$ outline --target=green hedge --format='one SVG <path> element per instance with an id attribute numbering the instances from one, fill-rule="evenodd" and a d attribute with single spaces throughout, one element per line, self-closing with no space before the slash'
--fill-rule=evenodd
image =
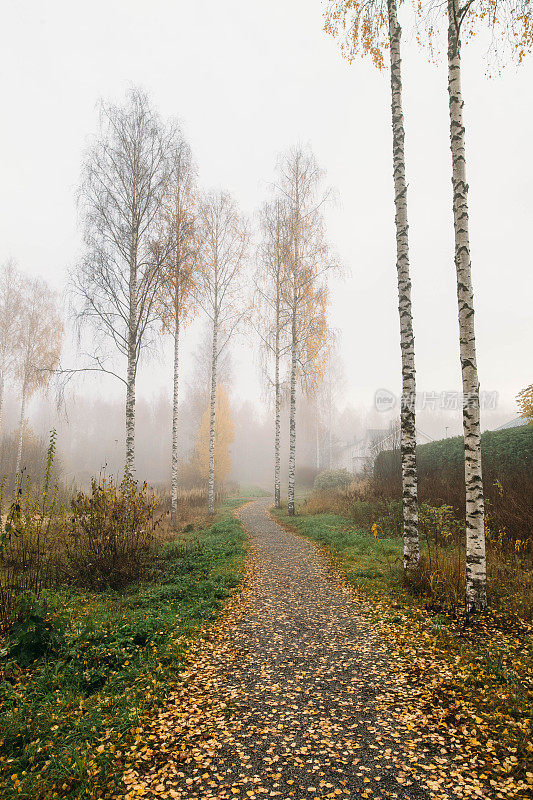
<path id="1" fill-rule="evenodd" d="M 486 431 L 481 438 L 483 469 L 497 475 L 533 470 L 533 425 L 499 431 Z M 464 461 L 464 445 L 462 436 L 458 436 L 417 446 L 417 456 L 418 470 L 421 475 L 437 471 L 452 472 L 463 469 Z M 374 467 L 374 477 L 384 479 L 400 473 L 401 459 L 399 451 L 385 451 L 378 454 Z"/>

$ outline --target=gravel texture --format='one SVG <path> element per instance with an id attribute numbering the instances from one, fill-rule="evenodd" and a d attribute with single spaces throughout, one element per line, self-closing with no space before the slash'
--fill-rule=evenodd
<path id="1" fill-rule="evenodd" d="M 372 610 L 355 598 L 316 545 L 284 529 L 269 517 L 270 497 L 246 505 L 237 513 L 249 534 L 251 566 L 244 591 L 232 604 L 222 624 L 193 653 L 181 688 L 176 691 L 143 735 L 149 746 L 140 765 L 133 765 L 128 776 L 128 797 L 219 798 L 340 798 L 405 798 L 423 800 L 434 795 L 405 768 L 407 761 L 394 721 L 394 712 L 387 694 L 388 655 L 374 630 Z"/>

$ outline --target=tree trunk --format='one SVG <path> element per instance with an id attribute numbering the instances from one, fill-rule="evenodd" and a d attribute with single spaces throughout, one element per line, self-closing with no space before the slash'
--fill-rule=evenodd
<path id="1" fill-rule="evenodd" d="M 331 391 L 329 394 L 328 425 L 328 467 L 331 472 L 333 466 L 332 443 L 332 404 Z"/>
<path id="2" fill-rule="evenodd" d="M 316 470 L 318 474 L 320 467 L 320 454 L 319 431 L 319 421 L 318 404 L 317 400 L 316 407 L 315 432 L 316 440 Z"/>
<path id="3" fill-rule="evenodd" d="M 125 477 L 132 479 L 134 471 L 135 461 L 134 449 L 135 445 L 135 387 L 137 354 L 137 243 L 135 237 L 131 244 L 130 257 L 129 296 L 128 354 L 127 366 L 126 401 L 125 415 L 126 419 L 126 444 Z"/>
<path id="4" fill-rule="evenodd" d="M 135 412 L 135 355 L 130 345 L 130 351 L 128 355 L 126 396 L 126 452 L 125 473 L 126 477 L 133 478 L 134 466 Z"/>
<path id="5" fill-rule="evenodd" d="M 215 510 L 215 414 L 216 392 L 218 344 L 217 345 L 218 329 L 218 321 L 216 315 L 213 324 L 212 362 L 211 367 L 211 385 L 210 408 L 210 431 L 209 454 L 208 496 L 208 514 L 214 514 Z"/>
<path id="6" fill-rule="evenodd" d="M 4 390 L 4 376 L 2 372 L 0 375 L 0 441 L 1 439 L 3 423 L 3 412 Z"/>
<path id="7" fill-rule="evenodd" d="M 296 350 L 297 346 L 296 315 L 296 308 L 294 305 L 292 313 L 292 331 L 291 354 L 290 404 L 289 435 L 289 463 L 288 486 L 288 513 L 290 517 L 295 514 L 295 482 L 296 428 L 296 387 L 297 355 Z"/>
<path id="8" fill-rule="evenodd" d="M 179 314 L 177 309 L 175 315 L 174 356 L 173 383 L 172 435 L 171 474 L 171 526 L 177 525 L 178 498 L 178 388 L 179 384 L 178 380 L 179 374 Z"/>
<path id="9" fill-rule="evenodd" d="M 25 410 L 26 400 L 26 387 L 24 384 L 22 391 L 21 408 L 20 413 L 19 428 L 18 445 L 16 463 L 15 474 L 18 479 L 21 468 L 22 453 L 23 435 L 23 430 Z"/>
<path id="10" fill-rule="evenodd" d="M 393 172 L 394 176 L 397 270 L 402 368 L 401 437 L 404 559 L 404 570 L 408 573 L 415 571 L 419 564 L 418 508 L 417 491 L 416 438 L 415 402 L 416 393 L 414 347 L 411 299 L 411 283 L 409 269 L 409 253 L 407 207 L 407 187 L 405 169 L 404 141 L 405 137 L 402 104 L 402 83 L 400 46 L 401 28 L 398 22 L 396 0 L 388 0 L 391 77 L 391 100 L 393 139 Z"/>
<path id="11" fill-rule="evenodd" d="M 281 501 L 280 470 L 280 413 L 281 403 L 280 380 L 279 376 L 280 368 L 279 335 L 279 320 L 277 320 L 276 325 L 275 363 L 275 464 L 274 487 L 275 507 L 280 509 Z"/>
<path id="12" fill-rule="evenodd" d="M 463 122 L 463 103 L 461 87 L 461 46 L 459 33 L 458 8 L 456 0 L 448 0 L 448 82 L 452 168 L 453 206 L 460 346 L 463 394 L 463 419 L 465 458 L 466 515 L 466 607 L 468 612 L 480 610 L 486 606 L 486 569 L 483 490 L 481 464 L 479 387 L 476 359 L 473 294 L 471 272 L 466 171 L 465 130 Z"/>

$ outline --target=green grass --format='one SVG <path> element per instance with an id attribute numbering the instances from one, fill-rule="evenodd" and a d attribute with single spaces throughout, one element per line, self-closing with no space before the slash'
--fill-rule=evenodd
<path id="1" fill-rule="evenodd" d="M 370 593 L 382 596 L 385 591 L 395 595 L 407 597 L 402 582 L 401 568 L 402 558 L 402 540 L 398 537 L 387 537 L 378 539 L 368 532 L 357 528 L 346 518 L 334 514 L 300 515 L 289 517 L 284 509 L 275 512 L 277 519 L 283 524 L 292 526 L 305 536 L 323 545 L 334 556 L 350 583 Z"/>
<path id="2" fill-rule="evenodd" d="M 0 792 L 3 800 L 15 799 L 110 797 L 122 774 L 124 749 L 144 717 L 165 695 L 177 678 L 187 645 L 203 626 L 214 620 L 228 594 L 242 579 L 245 557 L 245 535 L 241 525 L 224 510 L 211 528 L 182 537 L 155 550 L 150 578 L 121 592 L 89 592 L 65 587 L 47 593 L 47 598 L 65 631 L 55 651 L 25 667 L 12 658 L 2 658 L 0 665 Z M 226 503 L 226 509 L 246 502 L 246 497 Z"/>

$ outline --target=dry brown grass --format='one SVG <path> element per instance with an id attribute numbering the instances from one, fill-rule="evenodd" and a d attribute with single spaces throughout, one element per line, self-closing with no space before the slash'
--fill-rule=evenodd
<path id="1" fill-rule="evenodd" d="M 531 528 L 527 526 L 533 512 L 527 500 L 527 479 L 523 476 L 518 476 L 514 487 L 507 483 L 493 486 L 489 493 L 493 500 L 488 499 L 486 521 L 487 547 L 487 578 L 489 601 L 494 608 L 528 620 L 533 619 L 533 562 Z M 450 493 L 445 491 L 447 485 L 444 478 L 429 485 L 426 477 L 422 487 L 425 495 L 430 494 L 436 503 L 421 502 L 419 511 L 421 548 L 421 561 L 420 572 L 411 588 L 426 598 L 429 606 L 449 610 L 462 605 L 465 591 L 465 535 L 463 518 L 453 502 L 458 496 L 457 487 L 453 481 L 449 484 Z M 380 536 L 391 537 L 402 536 L 401 502 L 393 492 L 393 483 L 365 479 L 353 483 L 347 488 L 312 493 L 300 505 L 300 512 L 307 515 L 335 515 L 349 520 L 358 528 L 367 532 L 376 526 Z M 503 520 L 509 520 L 514 527 L 511 534 L 503 524 Z M 521 536 L 516 535 L 519 520 L 521 526 Z"/>
<path id="2" fill-rule="evenodd" d="M 172 541 L 181 533 L 187 533 L 207 527 L 211 523 L 211 518 L 207 511 L 208 500 L 206 488 L 195 487 L 180 490 L 178 497 L 178 516 L 175 526 L 170 523 L 170 495 L 168 491 L 160 494 L 158 507 L 161 518 L 157 533 L 157 541 L 162 542 Z M 225 492 L 216 492 L 215 501 L 217 505 L 225 499 Z"/>
<path id="3" fill-rule="evenodd" d="M 490 529 L 498 535 L 502 534 L 514 548 L 515 541 L 521 542 L 520 547 L 526 546 L 529 550 L 533 550 L 533 469 L 520 469 L 511 473 L 488 468 L 483 473 L 484 494 Z M 465 490 L 464 475 L 461 469 L 444 468 L 440 470 L 419 471 L 418 501 L 435 507 L 449 505 L 453 507 L 458 518 L 465 518 Z M 392 500 L 401 498 L 401 477 L 398 470 L 397 474 L 372 480 L 376 496 Z"/>
<path id="4" fill-rule="evenodd" d="M 327 491 L 315 491 L 305 499 L 301 505 L 302 512 L 308 514 L 333 514 L 345 517 L 353 521 L 355 525 L 369 531 L 374 524 L 378 524 L 382 530 L 390 535 L 401 535 L 401 505 L 398 501 L 382 497 L 377 493 L 376 488 L 368 478 L 352 482 L 348 487 Z"/>

